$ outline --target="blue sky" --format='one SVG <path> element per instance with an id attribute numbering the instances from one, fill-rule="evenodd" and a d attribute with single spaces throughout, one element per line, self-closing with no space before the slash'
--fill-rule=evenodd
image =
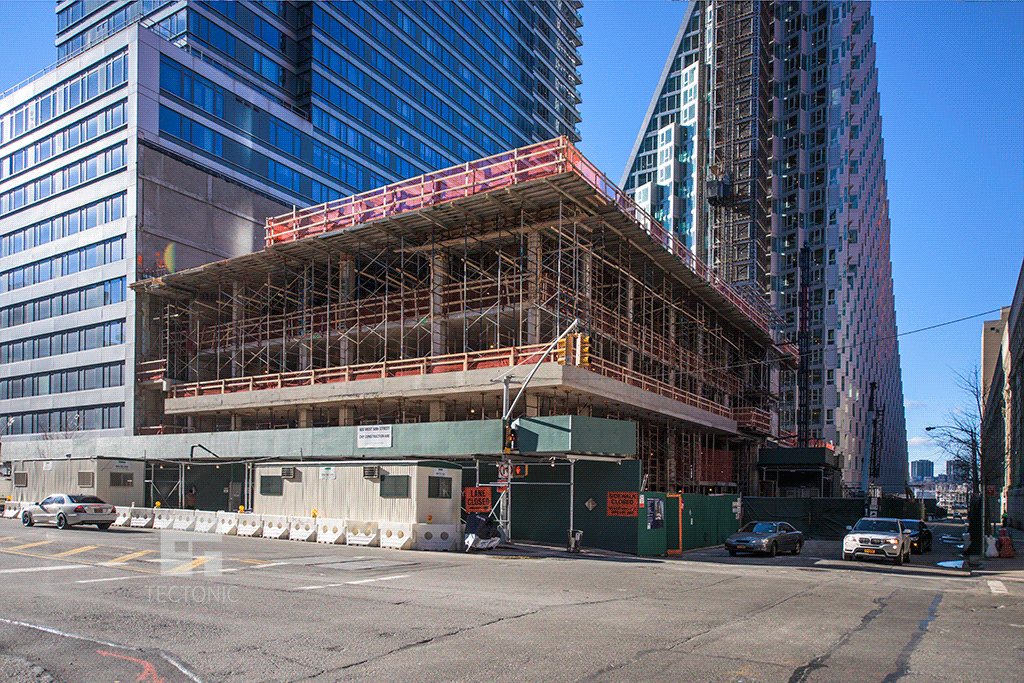
<path id="1" fill-rule="evenodd" d="M 1024 15 L 1024 2 L 891 1 L 873 3 L 892 232 L 891 243 L 898 326 L 901 333 L 1009 305 L 1024 255 Z M 588 0 L 583 9 L 582 151 L 616 183 L 620 176 L 688 3 L 638 0 Z M 938 423 L 965 400 L 954 384 L 954 371 L 967 371 L 978 362 L 982 320 L 998 316 L 988 316 L 900 338 L 910 457 L 945 461 L 945 455 L 925 439 L 924 426 Z M 55 58 L 53 1 L 0 1 L 0 13 L 9 29 L 0 45 L 0 89 L 6 89 L 50 64 Z"/>

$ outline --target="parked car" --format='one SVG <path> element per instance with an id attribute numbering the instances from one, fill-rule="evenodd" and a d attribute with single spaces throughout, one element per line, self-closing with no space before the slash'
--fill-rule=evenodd
<path id="1" fill-rule="evenodd" d="M 919 520 L 907 519 L 902 519 L 901 521 L 905 529 L 910 529 L 912 533 L 910 535 L 912 552 L 921 553 L 929 552 L 932 548 L 933 538 L 932 531 L 925 522 Z"/>
<path id="2" fill-rule="evenodd" d="M 725 546 L 731 556 L 736 556 L 738 552 L 763 553 L 773 557 L 779 552 L 788 551 L 795 555 L 799 554 L 804 543 L 803 534 L 787 523 L 783 522 L 749 522 L 736 533 L 728 537 L 725 542 Z"/>
<path id="3" fill-rule="evenodd" d="M 53 494 L 40 502 L 25 508 L 22 512 L 21 518 L 24 525 L 30 527 L 37 523 L 54 523 L 60 530 L 79 524 L 93 524 L 102 530 L 107 530 L 116 519 L 116 508 L 96 496 L 81 494 Z"/>
<path id="4" fill-rule="evenodd" d="M 850 531 L 843 539 L 843 560 L 853 560 L 861 557 L 885 559 L 891 560 L 896 566 L 910 561 L 911 553 L 911 531 L 905 528 L 900 519 L 891 518 L 877 518 L 867 517 L 861 519 L 852 527 L 846 527 Z"/>

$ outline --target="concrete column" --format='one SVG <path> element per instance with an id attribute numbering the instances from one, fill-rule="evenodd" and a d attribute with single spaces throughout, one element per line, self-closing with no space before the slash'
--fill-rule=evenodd
<path id="1" fill-rule="evenodd" d="M 312 426 L 312 410 L 309 408 L 300 408 L 298 412 L 298 424 L 299 428 L 308 428 Z"/>
<path id="2" fill-rule="evenodd" d="M 447 354 L 447 323 L 444 311 L 443 289 L 447 286 L 450 280 L 450 263 L 447 254 L 438 254 L 433 257 L 431 265 L 430 320 L 431 356 L 441 356 Z"/>
<path id="3" fill-rule="evenodd" d="M 538 395 L 527 392 L 522 399 L 525 403 L 525 415 L 528 417 L 538 417 L 540 414 L 540 398 Z"/>
<path id="4" fill-rule="evenodd" d="M 448 417 L 447 405 L 442 401 L 438 400 L 429 402 L 429 422 L 438 422 L 447 421 Z"/>
<path id="5" fill-rule="evenodd" d="M 230 416 L 230 427 L 231 431 L 240 431 L 242 428 L 242 421 L 241 416 L 233 412 Z"/>
<path id="6" fill-rule="evenodd" d="M 540 281 L 542 254 L 541 237 L 539 231 L 533 231 L 528 234 L 527 261 L 527 295 L 525 304 L 527 308 L 525 316 L 526 322 L 526 344 L 531 345 L 541 344 L 540 333 Z"/>
<path id="7" fill-rule="evenodd" d="M 351 426 L 354 422 L 354 409 L 350 406 L 341 406 L 338 411 L 338 426 Z"/>

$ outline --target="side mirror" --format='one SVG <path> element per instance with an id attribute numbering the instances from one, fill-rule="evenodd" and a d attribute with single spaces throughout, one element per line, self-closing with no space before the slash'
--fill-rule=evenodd
<path id="1" fill-rule="evenodd" d="M 846 526 L 846 530 L 851 531 L 852 531 L 852 526 L 848 525 Z"/>
<path id="2" fill-rule="evenodd" d="M 913 530 L 909 529 L 903 529 L 903 532 L 901 532 L 905 535 L 911 535 L 915 532 Z"/>

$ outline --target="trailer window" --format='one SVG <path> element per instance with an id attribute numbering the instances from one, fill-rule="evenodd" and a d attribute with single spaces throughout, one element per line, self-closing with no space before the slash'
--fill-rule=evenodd
<path id="1" fill-rule="evenodd" d="M 274 475 L 261 475 L 260 480 L 260 494 L 266 496 L 283 496 L 283 477 Z"/>
<path id="2" fill-rule="evenodd" d="M 129 487 L 133 486 L 133 473 L 129 472 L 110 472 L 110 487 Z"/>
<path id="3" fill-rule="evenodd" d="M 448 477 L 429 476 L 428 479 L 428 498 L 435 498 L 450 499 L 452 496 L 452 478 Z"/>
<path id="4" fill-rule="evenodd" d="M 380 482 L 380 497 L 385 498 L 409 498 L 410 483 L 410 479 L 409 475 L 382 475 Z"/>

